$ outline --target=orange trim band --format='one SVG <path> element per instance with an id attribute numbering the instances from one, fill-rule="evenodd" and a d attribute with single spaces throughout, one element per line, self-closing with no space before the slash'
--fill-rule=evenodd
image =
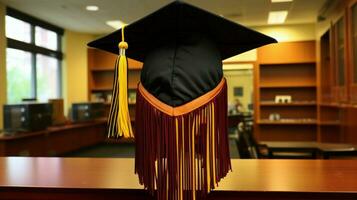
<path id="1" fill-rule="evenodd" d="M 215 88 L 203 95 L 183 105 L 177 107 L 173 107 L 166 104 L 162 102 L 151 94 L 143 87 L 141 83 L 139 83 L 138 88 L 138 90 L 143 97 L 153 106 L 162 112 L 168 115 L 173 116 L 178 116 L 183 115 L 192 111 L 200 107 L 208 102 L 214 98 L 222 89 L 226 81 L 224 77 L 220 82 Z"/>

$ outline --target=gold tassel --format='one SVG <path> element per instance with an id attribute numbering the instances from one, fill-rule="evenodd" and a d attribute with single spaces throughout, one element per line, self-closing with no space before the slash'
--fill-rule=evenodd
<path id="1" fill-rule="evenodd" d="M 127 92 L 128 88 L 127 83 L 127 59 L 125 54 L 125 50 L 128 49 L 128 45 L 124 39 L 124 26 L 122 29 L 122 41 L 118 44 L 119 50 L 119 54 L 115 66 L 117 75 L 116 73 L 117 80 L 114 80 L 113 96 L 112 105 L 111 103 L 110 113 L 108 121 L 109 127 L 109 137 L 112 136 L 128 138 L 134 138 L 131 123 L 129 112 L 128 103 L 128 96 Z"/>

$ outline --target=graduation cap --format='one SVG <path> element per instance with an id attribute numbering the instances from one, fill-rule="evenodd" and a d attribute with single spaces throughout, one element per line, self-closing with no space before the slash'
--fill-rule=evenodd
<path id="1" fill-rule="evenodd" d="M 143 66 L 137 92 L 135 123 L 136 156 L 135 161 L 136 165 L 135 169 L 140 181 L 151 193 L 156 192 L 158 200 L 169 199 L 189 199 L 202 198 L 231 170 L 229 152 L 227 132 L 227 99 L 226 82 L 223 76 L 222 65 L 222 60 L 244 52 L 277 41 L 272 38 L 216 15 L 181 1 L 175 1 L 127 26 L 97 40 L 90 42 L 89 46 L 117 54 L 116 68 L 111 109 L 108 121 L 109 127 L 109 136 L 133 137 L 127 102 L 127 68 L 126 55 L 131 58 L 143 62 Z"/>

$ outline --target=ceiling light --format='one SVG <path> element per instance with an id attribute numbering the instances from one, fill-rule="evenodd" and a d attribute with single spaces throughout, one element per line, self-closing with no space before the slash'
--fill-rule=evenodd
<path id="1" fill-rule="evenodd" d="M 86 10 L 91 11 L 95 11 L 99 10 L 99 7 L 94 5 L 88 5 L 90 6 L 86 6 Z"/>
<path id="2" fill-rule="evenodd" d="M 268 20 L 268 24 L 280 24 L 284 23 L 287 17 L 288 13 L 289 12 L 285 10 L 283 11 L 270 11 L 269 13 Z"/>
<path id="3" fill-rule="evenodd" d="M 271 0 L 272 3 L 280 3 L 287 2 L 291 2 L 294 0 Z"/>
<path id="4" fill-rule="evenodd" d="M 119 20 L 110 20 L 112 21 L 107 21 L 106 24 L 114 28 L 115 29 L 120 29 L 124 24 L 125 26 L 125 23 Z"/>

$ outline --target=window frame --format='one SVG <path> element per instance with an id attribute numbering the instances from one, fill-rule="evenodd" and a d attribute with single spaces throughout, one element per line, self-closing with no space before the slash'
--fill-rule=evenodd
<path id="1" fill-rule="evenodd" d="M 6 15 L 20 20 L 30 24 L 31 31 L 30 35 L 31 39 L 29 43 L 6 37 L 7 43 L 7 48 L 16 49 L 26 51 L 31 53 L 32 57 L 32 61 L 31 65 L 33 74 L 32 73 L 33 81 L 31 85 L 32 89 L 31 93 L 32 97 L 23 97 L 26 98 L 38 98 L 37 91 L 37 64 L 36 55 L 39 54 L 43 54 L 43 55 L 55 58 L 58 60 L 57 67 L 58 65 L 58 75 L 57 73 L 59 84 L 58 93 L 58 97 L 62 97 L 62 62 L 63 58 L 62 45 L 62 38 L 64 34 L 64 29 L 44 21 L 21 12 L 10 7 L 6 7 Z M 55 32 L 57 35 L 57 50 L 54 50 L 39 46 L 35 45 L 35 27 L 37 26 L 43 28 L 47 30 Z"/>

